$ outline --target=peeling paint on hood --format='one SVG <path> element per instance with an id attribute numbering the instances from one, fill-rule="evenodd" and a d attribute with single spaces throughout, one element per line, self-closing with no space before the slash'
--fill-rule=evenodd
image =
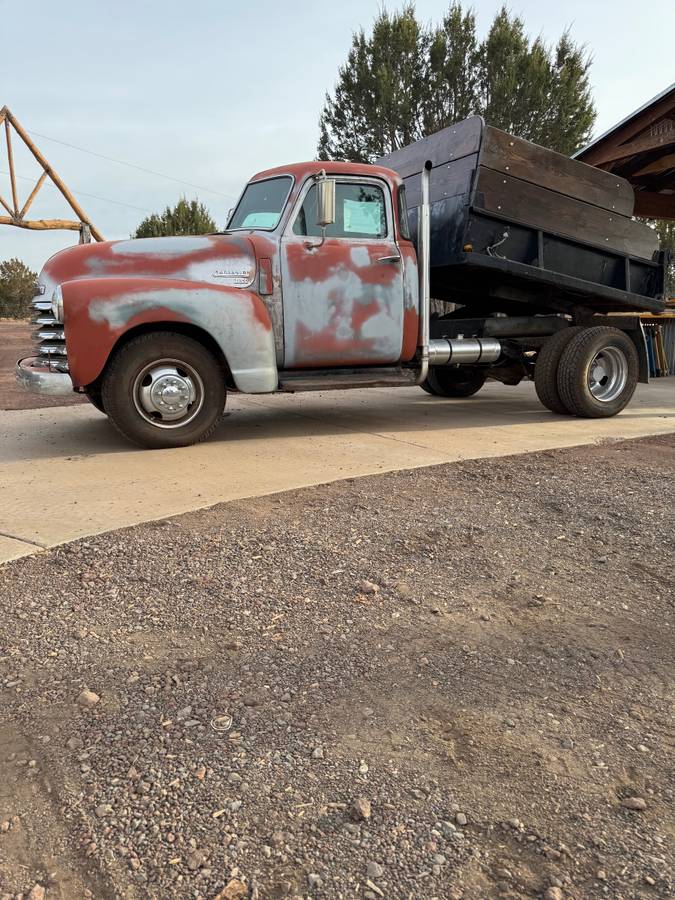
<path id="1" fill-rule="evenodd" d="M 44 284 L 48 297 L 58 284 L 79 279 L 100 277 L 133 278 L 145 277 L 198 282 L 223 286 L 247 287 L 253 283 L 256 271 L 256 259 L 252 241 L 244 235 L 206 235 L 147 238 L 79 245 L 59 252 L 48 260 L 40 276 L 40 282 Z"/>

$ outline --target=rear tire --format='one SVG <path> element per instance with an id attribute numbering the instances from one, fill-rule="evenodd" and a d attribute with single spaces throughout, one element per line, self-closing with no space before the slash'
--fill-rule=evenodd
<path id="1" fill-rule="evenodd" d="M 563 401 L 558 390 L 558 370 L 561 357 L 569 343 L 577 334 L 584 330 L 584 326 L 572 326 L 557 332 L 546 341 L 538 354 L 535 365 L 534 375 L 535 389 L 540 402 L 551 411 L 557 414 L 566 415 L 571 413 Z"/>
<path id="2" fill-rule="evenodd" d="M 206 440 L 216 428 L 222 415 L 226 399 L 225 374 L 217 359 L 199 342 L 189 337 L 168 332 L 155 332 L 136 337 L 123 346 L 108 365 L 102 384 L 103 407 L 115 426 L 127 439 L 140 446 L 152 449 L 182 447 Z"/>
<path id="3" fill-rule="evenodd" d="M 561 399 L 573 414 L 587 418 L 611 417 L 622 411 L 632 398 L 639 379 L 639 360 L 637 350 L 632 340 L 625 332 L 613 327 L 598 326 L 584 329 L 569 342 L 560 360 L 558 371 L 558 389 Z"/>
<path id="4" fill-rule="evenodd" d="M 427 393 L 437 396 L 459 398 L 467 398 L 478 392 L 484 386 L 488 374 L 482 369 L 468 367 L 455 369 L 450 368 L 434 367 L 429 370 L 426 380 L 420 385 Z"/>

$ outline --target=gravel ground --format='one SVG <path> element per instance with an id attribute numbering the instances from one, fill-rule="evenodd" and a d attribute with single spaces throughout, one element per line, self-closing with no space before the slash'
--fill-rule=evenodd
<path id="1" fill-rule="evenodd" d="M 672 585 L 675 514 L 675 436 L 386 474 L 231 504 L 82 541 L 0 568 L 0 886 L 6 897 L 189 898 L 289 897 L 362 898 L 663 898 L 673 896 Z"/>

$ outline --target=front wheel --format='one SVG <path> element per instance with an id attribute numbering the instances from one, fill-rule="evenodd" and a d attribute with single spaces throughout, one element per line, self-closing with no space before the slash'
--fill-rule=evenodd
<path id="1" fill-rule="evenodd" d="M 558 367 L 557 384 L 560 398 L 571 414 L 588 418 L 610 417 L 623 410 L 632 397 L 638 383 L 639 371 L 639 361 L 636 348 L 632 340 L 625 332 L 613 327 L 599 326 L 584 329 L 571 339 L 562 353 Z"/>
<path id="2" fill-rule="evenodd" d="M 114 357 L 107 368 L 102 385 L 102 395 L 105 411 L 119 431 L 132 442 L 143 447 L 156 449 L 187 446 L 207 439 L 218 425 L 226 400 L 224 372 L 212 353 L 194 339 L 181 335 L 163 332 L 142 335 L 129 341 Z"/>
<path id="3" fill-rule="evenodd" d="M 429 369 L 426 380 L 420 385 L 427 393 L 438 396 L 460 398 L 467 398 L 478 392 L 484 386 L 487 376 L 485 371 L 477 368 L 452 368 L 434 367 Z"/>

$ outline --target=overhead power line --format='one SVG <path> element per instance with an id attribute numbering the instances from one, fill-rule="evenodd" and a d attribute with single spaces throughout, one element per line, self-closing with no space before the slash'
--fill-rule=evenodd
<path id="1" fill-rule="evenodd" d="M 132 205 L 125 202 L 92 194 L 77 190 L 72 191 L 76 195 L 126 207 L 143 213 L 150 214 L 150 210 Z M 15 173 L 15 177 L 28 181 L 35 182 L 35 177 L 26 176 Z M 9 175 L 10 173 L 4 169 L 0 169 L 0 174 Z M 47 184 L 46 186 L 55 189 L 55 185 Z"/>
<path id="2" fill-rule="evenodd" d="M 231 195 L 189 182 L 131 163 L 111 157 L 39 133 L 31 130 L 29 133 L 36 137 L 73 149 L 104 160 L 124 166 L 189 187 L 194 189 L 211 193 L 229 200 L 237 199 Z"/>

